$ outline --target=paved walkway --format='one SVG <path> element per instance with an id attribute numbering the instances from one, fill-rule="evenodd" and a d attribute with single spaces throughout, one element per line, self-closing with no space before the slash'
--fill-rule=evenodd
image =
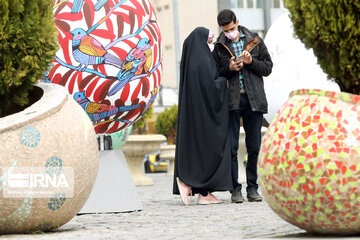
<path id="1" fill-rule="evenodd" d="M 90 214 L 77 216 L 60 228 L 50 233 L 33 235 L 8 235 L 0 236 L 0 239 L 68 239 L 72 240 L 89 239 L 114 239 L 118 240 L 147 239 L 212 239 L 265 239 L 269 238 L 294 239 L 319 239 L 324 238 L 310 235 L 298 228 L 287 223 L 274 214 L 265 202 L 255 203 L 246 202 L 242 204 L 231 204 L 229 192 L 215 193 L 218 198 L 222 199 L 224 203 L 216 205 L 202 206 L 196 205 L 196 197 L 192 197 L 189 206 L 183 206 L 179 196 L 172 195 L 172 178 L 164 174 L 153 174 L 148 175 L 154 179 L 154 186 L 137 188 L 138 192 L 143 204 L 144 210 L 136 212 L 113 214 Z M 355 237 L 351 237 L 348 239 L 360 239 Z"/>

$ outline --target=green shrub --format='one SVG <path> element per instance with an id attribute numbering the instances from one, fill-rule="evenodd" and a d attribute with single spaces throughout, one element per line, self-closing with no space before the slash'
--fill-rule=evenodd
<path id="1" fill-rule="evenodd" d="M 29 101 L 28 97 L 29 91 L 33 88 L 33 84 L 37 82 L 47 68 L 54 57 L 57 49 L 57 31 L 55 27 L 51 5 L 53 1 L 45 0 L 0 0 L 0 100 L 0 117 L 7 115 L 10 108 L 21 106 L 25 106 Z"/>
<path id="2" fill-rule="evenodd" d="M 155 129 L 158 133 L 163 135 L 167 137 L 169 143 L 174 144 L 175 144 L 175 142 L 177 126 L 178 106 L 175 104 L 169 108 L 165 108 L 164 112 L 160 113 L 157 117 L 155 125 Z"/>
<path id="3" fill-rule="evenodd" d="M 328 76 L 329 79 L 333 79 L 339 86 L 342 91 L 356 94 L 360 94 L 360 16 L 360 0 L 328 0 L 324 1 L 304 0 L 284 0 L 284 4 L 289 10 L 291 19 L 293 23 L 296 36 L 304 43 L 307 48 L 313 48 L 315 54 L 321 67 Z"/>

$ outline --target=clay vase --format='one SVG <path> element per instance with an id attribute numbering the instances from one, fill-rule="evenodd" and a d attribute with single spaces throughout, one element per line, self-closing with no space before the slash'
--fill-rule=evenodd
<path id="1" fill-rule="evenodd" d="M 99 154 L 97 142 L 94 129 L 90 120 L 79 104 L 74 101 L 72 97 L 68 95 L 64 88 L 58 85 L 41 83 L 36 85 L 44 91 L 41 99 L 21 112 L 0 118 L 0 230 L 0 234 L 13 233 L 25 233 L 33 231 L 46 231 L 61 226 L 71 220 L 82 207 L 88 198 L 91 191 L 97 175 Z"/>
<path id="2" fill-rule="evenodd" d="M 303 90 L 292 91 L 288 100 L 278 112 L 263 138 L 258 164 L 259 183 L 265 199 L 275 213 L 288 222 L 310 232 L 322 234 L 353 234 L 360 233 L 360 96 L 344 93 L 339 93 L 320 90 Z"/>

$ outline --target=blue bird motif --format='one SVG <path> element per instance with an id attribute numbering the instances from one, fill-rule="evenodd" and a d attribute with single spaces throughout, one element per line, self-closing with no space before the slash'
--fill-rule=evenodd
<path id="1" fill-rule="evenodd" d="M 74 100 L 76 100 L 81 106 L 85 111 L 93 122 L 94 124 L 100 122 L 101 120 L 114 115 L 120 112 L 123 112 L 132 110 L 140 107 L 141 105 L 139 104 L 117 107 L 113 105 L 108 105 L 95 102 L 92 102 L 86 97 L 84 92 L 76 92 L 73 96 Z"/>
<path id="2" fill-rule="evenodd" d="M 133 76 L 146 73 L 149 77 L 151 74 L 149 70 L 152 63 L 152 55 L 151 44 L 150 46 L 151 41 L 147 38 L 142 38 L 137 44 L 135 48 L 131 49 L 122 65 L 121 69 L 117 75 L 118 81 L 114 87 L 112 87 L 108 93 L 108 96 L 112 96 L 125 86 L 131 79 Z"/>
<path id="3" fill-rule="evenodd" d="M 89 65 L 105 64 L 109 64 L 121 69 L 123 64 L 123 61 L 115 56 L 108 53 L 106 49 L 101 45 L 101 43 L 87 33 L 87 32 L 80 28 L 78 28 L 70 32 L 73 36 L 72 42 L 73 56 L 80 64 L 76 69 L 77 70 L 84 71 L 87 67 Z"/>

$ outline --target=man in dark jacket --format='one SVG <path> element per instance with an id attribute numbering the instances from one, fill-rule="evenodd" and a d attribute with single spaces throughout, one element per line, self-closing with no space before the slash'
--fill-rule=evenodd
<path id="1" fill-rule="evenodd" d="M 248 154 L 248 162 L 246 167 L 247 189 L 247 197 L 249 201 L 262 201 L 262 197 L 258 194 L 257 173 L 257 160 L 261 142 L 261 130 L 263 118 L 263 114 L 267 112 L 267 103 L 266 96 L 264 91 L 263 76 L 268 76 L 271 72 L 273 64 L 271 58 L 263 41 L 257 34 L 238 24 L 235 13 L 227 9 L 220 12 L 217 19 L 222 31 L 217 40 L 213 53 L 217 66 L 219 75 L 228 78 L 228 85 L 230 117 L 229 130 L 231 145 L 233 190 L 231 198 L 232 202 L 238 203 L 242 203 L 244 199 L 241 192 L 241 184 L 238 183 L 238 162 L 237 155 L 239 142 L 240 120 L 241 116 L 243 120 L 243 126 L 246 136 L 246 146 Z"/>

